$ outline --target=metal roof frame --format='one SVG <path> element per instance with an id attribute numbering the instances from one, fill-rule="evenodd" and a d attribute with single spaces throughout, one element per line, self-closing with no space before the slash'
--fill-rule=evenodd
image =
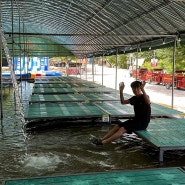
<path id="1" fill-rule="evenodd" d="M 60 56 L 73 55 L 79 58 L 94 56 L 117 54 L 116 52 L 122 53 L 135 51 L 139 48 L 145 50 L 148 48 L 164 47 L 163 40 L 168 45 L 174 42 L 174 38 L 179 37 L 183 38 L 185 34 L 185 0 L 51 0 L 1 0 L 0 5 L 0 18 L 1 31 L 5 35 L 11 55 L 18 55 L 22 52 L 26 52 L 30 55 L 36 55 L 37 49 L 31 50 L 31 46 L 36 45 L 43 51 L 38 50 L 38 55 Z M 42 43 L 36 41 L 42 39 Z M 44 45 L 48 46 L 47 50 Z M 17 49 L 15 45 L 19 46 Z"/>

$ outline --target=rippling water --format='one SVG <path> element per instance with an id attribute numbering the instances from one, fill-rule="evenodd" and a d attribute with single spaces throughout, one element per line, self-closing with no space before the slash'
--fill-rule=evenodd
<path id="1" fill-rule="evenodd" d="M 135 135 L 125 135 L 119 140 L 106 146 L 98 147 L 91 144 L 89 140 L 90 134 L 100 137 L 108 131 L 109 126 L 103 125 L 91 125 L 48 129 L 46 130 L 30 132 L 24 132 L 22 124 L 19 117 L 15 115 L 15 110 L 13 101 L 12 90 L 7 88 L 4 94 L 3 101 L 3 113 L 4 117 L 0 126 L 1 131 L 0 134 L 0 183 L 3 179 L 18 178 L 24 178 L 31 177 L 60 175 L 93 172 L 98 172 L 114 170 L 123 170 L 145 168 L 159 167 L 158 158 L 158 151 L 142 140 Z M 181 166 L 185 166 L 185 155 L 184 151 L 172 151 L 170 152 L 165 152 L 164 157 L 164 163 L 163 167 Z M 32 89 L 33 84 L 23 82 L 20 89 L 24 111 L 26 111 L 30 94 Z"/>

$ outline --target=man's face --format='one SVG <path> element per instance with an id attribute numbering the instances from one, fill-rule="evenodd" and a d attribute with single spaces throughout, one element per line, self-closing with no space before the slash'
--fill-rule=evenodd
<path id="1" fill-rule="evenodd" d="M 136 95 L 136 96 L 141 94 L 141 90 L 140 87 L 134 87 L 136 88 L 132 88 L 133 93 Z"/>

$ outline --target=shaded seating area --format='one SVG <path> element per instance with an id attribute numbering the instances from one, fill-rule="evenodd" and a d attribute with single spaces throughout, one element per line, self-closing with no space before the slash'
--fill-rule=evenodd
<path id="1" fill-rule="evenodd" d="M 158 184 L 156 185 L 162 184 L 160 185 L 175 184 L 184 184 L 185 180 L 185 171 L 181 168 L 161 168 L 156 169 L 141 170 L 125 171 L 117 171 L 98 173 L 91 173 L 71 175 L 60 176 L 46 177 L 34 178 L 26 179 L 22 179 L 8 180 L 4 182 L 4 185 L 44 185 L 42 184 L 48 185 L 52 184 L 53 185 L 65 184 L 66 185 L 78 185 L 76 184 L 83 185 L 81 184 L 96 185 L 94 184 L 101 185 L 113 184 L 120 185 L 140 184 L 144 185 L 147 184 L 154 185 Z"/>

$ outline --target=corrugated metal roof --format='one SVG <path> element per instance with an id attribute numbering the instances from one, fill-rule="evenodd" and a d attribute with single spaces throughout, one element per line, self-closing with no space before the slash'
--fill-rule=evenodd
<path id="1" fill-rule="evenodd" d="M 21 49 L 33 55 L 40 52 L 40 55 L 57 56 L 74 55 L 78 57 L 107 54 L 115 54 L 117 50 L 120 53 L 126 52 L 138 48 L 143 48 L 159 46 L 163 44 L 163 39 L 167 43 L 173 42 L 175 37 L 180 35 L 182 37 L 185 32 L 185 0 L 51 0 L 1 0 L 1 20 L 2 30 L 6 37 L 10 51 L 12 51 L 12 42 L 14 42 L 14 54 Z"/>

